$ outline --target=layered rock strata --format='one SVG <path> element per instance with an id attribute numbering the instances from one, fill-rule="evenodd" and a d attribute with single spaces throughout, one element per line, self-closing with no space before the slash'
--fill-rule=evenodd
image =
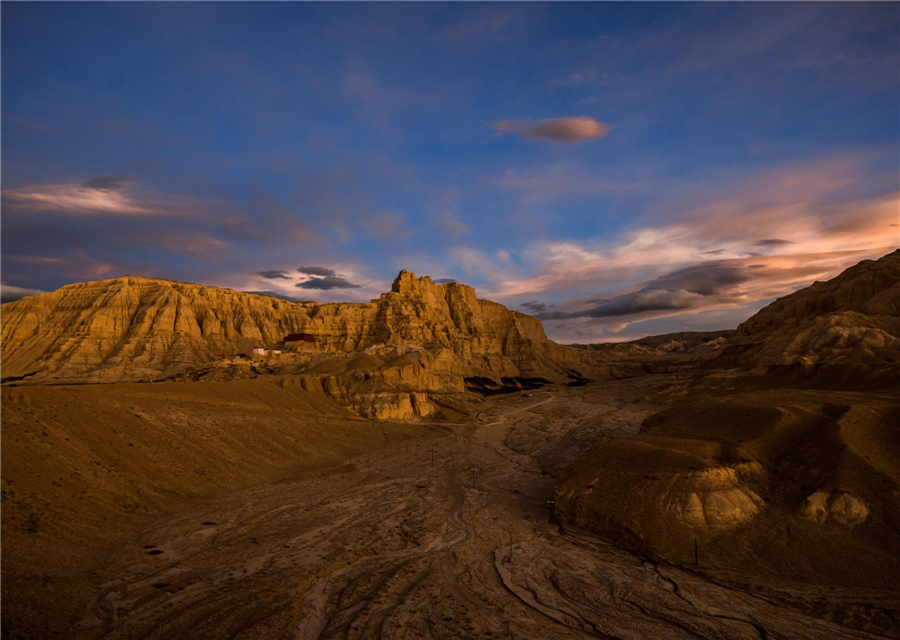
<path id="1" fill-rule="evenodd" d="M 206 286 L 130 276 L 109 280 L 68 285 L 56 291 L 2 305 L 2 353 L 4 381 L 13 383 L 154 381 L 168 379 L 219 379 L 254 377 L 265 373 L 311 377 L 307 384 L 377 417 L 425 417 L 436 411 L 424 393 L 465 393 L 467 378 L 497 380 L 565 380 L 578 375 L 579 361 L 575 353 L 547 339 L 540 320 L 477 297 L 473 288 L 458 283 L 436 284 L 430 279 L 401 270 L 389 293 L 364 304 L 291 302 L 268 296 Z M 284 342 L 289 334 L 306 334 L 312 341 Z M 398 397 L 384 398 L 385 390 L 402 392 Z M 266 352 L 253 354 L 258 346 Z"/>

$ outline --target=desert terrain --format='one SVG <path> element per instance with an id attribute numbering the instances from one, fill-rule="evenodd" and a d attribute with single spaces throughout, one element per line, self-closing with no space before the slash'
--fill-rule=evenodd
<path id="1" fill-rule="evenodd" d="M 627 345 L 562 347 L 546 339 L 537 321 L 478 300 L 465 289 L 401 275 L 379 304 L 317 309 L 187 285 L 105 281 L 3 305 L 3 353 L 13 364 L 2 390 L 3 635 L 12 638 L 853 638 L 900 637 L 900 454 L 896 316 L 900 315 L 900 251 L 773 303 L 733 333 L 671 335 Z M 263 362 L 237 362 L 247 340 L 272 348 L 282 333 L 309 331 L 324 326 L 322 347 Z M 344 326 L 353 344 L 337 343 L 335 326 Z"/>

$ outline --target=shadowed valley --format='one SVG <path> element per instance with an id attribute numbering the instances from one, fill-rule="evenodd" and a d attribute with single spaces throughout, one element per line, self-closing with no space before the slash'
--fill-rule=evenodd
<path id="1" fill-rule="evenodd" d="M 2 305 L 3 635 L 10 638 L 591 638 L 876 638 L 900 636 L 900 364 L 900 250 L 773 302 L 734 331 L 679 333 L 616 344 L 563 346 L 548 339 L 538 319 L 477 298 L 473 289 L 401 272 L 390 291 L 368 304 L 299 303 L 212 287 L 133 277 L 79 284 Z"/>

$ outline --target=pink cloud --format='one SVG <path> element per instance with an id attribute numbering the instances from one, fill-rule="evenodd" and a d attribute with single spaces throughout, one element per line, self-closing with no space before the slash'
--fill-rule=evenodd
<path id="1" fill-rule="evenodd" d="M 185 255 L 199 262 L 211 264 L 218 264 L 234 258 L 235 247 L 230 243 L 213 236 L 202 234 L 182 234 L 165 233 L 144 238 L 144 245 L 159 248 L 178 254 Z"/>
<path id="2" fill-rule="evenodd" d="M 535 122 L 528 120 L 515 120 L 499 121 L 492 124 L 495 129 L 502 133 L 513 133 L 527 140 L 533 140 L 540 139 L 564 143 L 581 143 L 598 139 L 605 136 L 612 127 L 589 117 L 563 117 L 565 118 L 546 119 Z"/>
<path id="3" fill-rule="evenodd" d="M 72 183 L 60 184 L 44 184 L 3 190 L 2 195 L 6 210 L 44 211 L 79 216 L 148 216 L 190 214 L 205 204 L 195 198 L 165 194 L 130 184 L 118 184 L 114 188 L 95 186 L 89 181 L 83 184 Z"/>
<path id="4" fill-rule="evenodd" d="M 692 313 L 732 310 L 750 315 L 761 300 L 786 295 L 817 280 L 826 280 L 863 259 L 880 257 L 900 246 L 897 222 L 900 211 L 900 191 L 888 191 L 859 168 L 861 163 L 851 158 L 839 158 L 803 166 L 788 167 L 736 180 L 694 185 L 692 193 L 657 205 L 656 223 L 637 227 L 616 242 L 605 238 L 580 241 L 544 241 L 533 244 L 521 256 L 533 275 L 494 278 L 486 295 L 513 305 L 525 300 L 556 304 L 547 316 L 549 329 L 561 324 L 563 334 L 576 328 L 583 333 L 590 327 L 608 337 L 646 319 L 677 318 Z M 861 195 L 881 191 L 881 195 Z"/>
<path id="5" fill-rule="evenodd" d="M 121 275 L 120 268 L 115 265 L 95 259 L 83 251 L 77 251 L 73 258 L 50 257 L 40 256 L 5 256 L 4 259 L 12 261 L 29 266 L 39 271 L 52 271 L 63 272 L 67 276 L 77 278 L 102 278 L 110 276 Z"/>

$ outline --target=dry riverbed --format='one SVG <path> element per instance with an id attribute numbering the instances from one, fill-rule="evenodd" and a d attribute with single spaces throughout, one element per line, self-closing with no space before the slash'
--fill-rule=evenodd
<path id="1" fill-rule="evenodd" d="M 417 440 L 403 433 L 387 434 L 389 445 L 312 474 L 291 476 L 203 500 L 159 520 L 116 548 L 96 574 L 95 597 L 69 635 L 84 638 L 593 638 L 873 638 L 885 635 L 865 630 L 869 621 L 896 616 L 896 600 L 886 595 L 785 585 L 751 585 L 643 559 L 598 537 L 550 521 L 555 474 L 604 439 L 635 434 L 645 418 L 660 409 L 641 400 L 661 387 L 663 378 L 650 376 L 570 388 L 554 388 L 494 398 L 472 424 L 434 424 Z"/>

